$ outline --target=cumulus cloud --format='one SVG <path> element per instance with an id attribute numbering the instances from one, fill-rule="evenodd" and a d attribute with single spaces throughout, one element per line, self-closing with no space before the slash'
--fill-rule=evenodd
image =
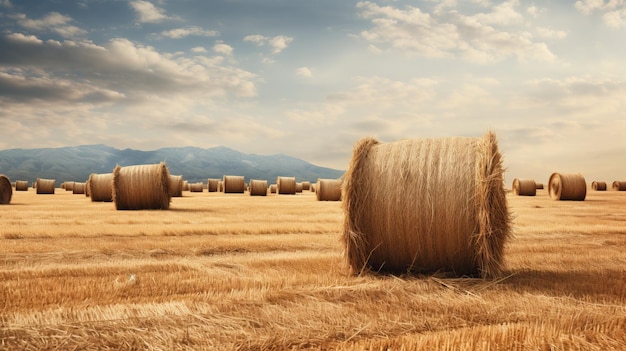
<path id="1" fill-rule="evenodd" d="M 205 53 L 208 51 L 203 47 L 195 47 L 191 49 L 192 52 L 199 53 Z"/>
<path id="2" fill-rule="evenodd" d="M 209 37 L 218 36 L 220 32 L 210 30 L 206 30 L 200 27 L 196 26 L 184 28 L 178 28 L 165 31 L 161 32 L 161 35 L 173 39 L 180 39 L 189 36 L 202 36 Z"/>
<path id="3" fill-rule="evenodd" d="M 313 75 L 311 71 L 308 67 L 301 67 L 297 69 L 296 68 L 296 73 L 299 77 L 300 76 L 308 78 L 312 77 Z"/>
<path id="4" fill-rule="evenodd" d="M 268 45 L 272 50 L 272 54 L 278 54 L 288 47 L 288 46 L 293 40 L 293 38 L 288 36 L 280 35 L 273 37 L 268 37 L 258 34 L 245 36 L 243 40 L 249 42 L 255 43 L 258 47 Z"/>
<path id="5" fill-rule="evenodd" d="M 24 14 L 17 14 L 12 16 L 17 20 L 18 25 L 26 29 L 37 31 L 50 31 L 58 34 L 65 38 L 75 38 L 86 34 L 86 31 L 73 25 L 69 24 L 73 19 L 57 12 L 52 12 L 39 19 L 30 19 Z"/>
<path id="6" fill-rule="evenodd" d="M 576 1 L 575 6 L 578 11 L 586 15 L 590 15 L 597 11 L 603 14 L 602 19 L 607 26 L 618 29 L 626 27 L 626 3 L 622 0 L 610 0 L 605 3 L 604 0 L 582 0 L 580 1 Z"/>
<path id="7" fill-rule="evenodd" d="M 233 52 L 233 48 L 229 45 L 222 42 L 223 41 L 219 41 L 213 46 L 213 50 L 217 53 L 230 56 Z"/>
<path id="8" fill-rule="evenodd" d="M 139 1 L 132 1 L 128 4 L 135 10 L 137 17 L 137 21 L 140 23 L 158 23 L 164 20 L 168 19 L 168 17 L 163 9 L 157 7 L 149 1 L 137 0 Z"/>

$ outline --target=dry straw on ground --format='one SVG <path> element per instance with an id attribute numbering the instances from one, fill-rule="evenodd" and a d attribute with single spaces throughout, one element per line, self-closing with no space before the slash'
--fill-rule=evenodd
<path id="1" fill-rule="evenodd" d="M 626 191 L 626 181 L 614 181 L 612 184 L 612 186 L 613 190 L 618 191 Z"/>
<path id="2" fill-rule="evenodd" d="M 87 184 L 87 192 L 88 192 L 92 202 L 113 202 L 113 173 L 108 173 L 100 174 L 92 173 L 89 177 Z"/>
<path id="3" fill-rule="evenodd" d="M 246 185 L 245 183 L 244 176 L 224 175 L 223 177 L 223 181 L 224 193 L 244 193 L 246 189 Z"/>
<path id="4" fill-rule="evenodd" d="M 208 178 L 207 187 L 208 192 L 217 192 L 220 180 L 221 179 L 218 179 Z"/>
<path id="5" fill-rule="evenodd" d="M 39 194 L 54 194 L 55 192 L 55 188 L 56 180 L 52 179 L 46 179 L 38 178 L 35 183 L 36 193 Z"/>
<path id="6" fill-rule="evenodd" d="M 72 190 L 73 194 L 79 194 L 84 195 L 86 191 L 86 183 L 84 182 L 74 182 L 73 185 Z"/>
<path id="7" fill-rule="evenodd" d="M 279 176 L 276 183 L 277 187 L 277 194 L 286 194 L 291 195 L 296 194 L 296 179 L 295 177 L 291 177 Z"/>
<path id="8" fill-rule="evenodd" d="M 344 214 L 343 240 L 345 245 L 345 258 L 353 273 L 358 273 L 366 269 L 396 273 L 415 273 L 448 272 L 454 275 L 479 275 L 483 277 L 496 277 L 502 274 L 504 246 L 510 235 L 511 227 L 503 181 L 503 168 L 495 134 L 490 132 L 481 138 L 464 138 L 460 137 L 404 140 L 391 143 L 379 143 L 375 138 L 364 138 L 355 145 L 351 162 L 343 180 L 344 184 L 343 204 Z"/>
<path id="9" fill-rule="evenodd" d="M 28 191 L 29 187 L 28 181 L 18 180 L 15 183 L 15 190 L 18 191 Z"/>
<path id="10" fill-rule="evenodd" d="M 512 189 L 514 194 L 522 196 L 535 196 L 537 188 L 535 181 L 532 179 L 516 178 L 513 180 Z"/>
<path id="11" fill-rule="evenodd" d="M 2 174 L 0 174 L 0 204 L 9 204 L 11 200 L 12 196 L 13 188 L 12 190 L 12 185 L 8 177 Z"/>
<path id="12" fill-rule="evenodd" d="M 250 181 L 249 190 L 249 194 L 252 196 L 266 196 L 267 194 L 268 189 L 267 180 L 259 180 L 251 179 Z"/>
<path id="13" fill-rule="evenodd" d="M 341 179 L 318 179 L 316 185 L 317 190 L 316 197 L 318 201 L 340 201 L 342 197 L 342 183 Z"/>
<path id="14" fill-rule="evenodd" d="M 182 197 L 183 187 L 183 176 L 181 175 L 170 175 L 169 193 L 171 197 Z"/>
<path id="15" fill-rule="evenodd" d="M 586 194 L 586 182 L 584 178 L 581 174 L 569 174 L 553 173 L 549 179 L 549 193 L 551 198 L 555 200 L 570 200 L 581 201 L 585 200 Z"/>
<path id="16" fill-rule="evenodd" d="M 118 165 L 113 172 L 113 199 L 117 210 L 168 209 L 170 204 L 171 198 L 169 194 L 169 172 L 165 163 L 161 162 L 160 164 L 127 166 L 123 167 Z"/>
<path id="17" fill-rule="evenodd" d="M 602 181 L 593 181 L 591 187 L 592 185 L 592 189 L 596 191 L 605 191 L 607 190 L 607 186 L 606 182 Z"/>

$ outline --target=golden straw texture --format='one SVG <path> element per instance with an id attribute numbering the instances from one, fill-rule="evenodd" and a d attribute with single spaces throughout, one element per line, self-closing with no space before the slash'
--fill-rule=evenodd
<path id="1" fill-rule="evenodd" d="M 17 180 L 15 183 L 15 190 L 18 191 L 28 191 L 29 187 L 29 185 L 28 181 Z"/>
<path id="2" fill-rule="evenodd" d="M 122 167 L 118 165 L 113 172 L 113 199 L 117 210 L 168 209 L 170 204 L 171 198 L 169 194 L 169 172 L 165 163 L 161 162 L 160 164 L 146 165 L 138 165 Z"/>
<path id="3" fill-rule="evenodd" d="M 612 184 L 612 186 L 613 190 L 618 191 L 626 191 L 626 181 L 614 181 Z"/>
<path id="4" fill-rule="evenodd" d="M 169 182 L 170 180 L 169 188 L 168 190 L 171 197 L 182 197 L 183 187 L 183 176 L 181 175 L 170 175 Z"/>
<path id="5" fill-rule="evenodd" d="M 217 192 L 220 180 L 221 179 L 215 179 L 209 178 L 207 184 L 207 188 L 208 192 Z"/>
<path id="6" fill-rule="evenodd" d="M 605 191 L 607 190 L 607 186 L 606 182 L 600 181 L 593 181 L 592 184 L 592 189 L 596 191 Z"/>
<path id="7" fill-rule="evenodd" d="M 224 193 L 244 193 L 246 189 L 246 185 L 245 183 L 244 176 L 224 175 L 223 178 L 223 183 Z"/>
<path id="8" fill-rule="evenodd" d="M 340 201 L 342 197 L 342 183 L 341 179 L 318 179 L 316 185 L 317 190 L 316 197 L 318 201 Z"/>
<path id="9" fill-rule="evenodd" d="M 512 185 L 512 190 L 515 195 L 526 196 L 535 196 L 537 188 L 535 181 L 532 179 L 515 178 Z"/>
<path id="10" fill-rule="evenodd" d="M 13 188 L 11 183 L 8 177 L 2 174 L 0 174 L 0 204 L 9 204 L 11 200 L 13 191 Z"/>
<path id="11" fill-rule="evenodd" d="M 252 196 L 266 196 L 267 194 L 268 189 L 267 180 L 257 180 L 251 179 L 250 182 L 249 190 L 249 194 Z"/>
<path id="12" fill-rule="evenodd" d="M 279 176 L 276 183 L 277 187 L 277 194 L 286 194 L 291 195 L 296 194 L 296 179 L 295 177 L 291 177 Z"/>
<path id="13" fill-rule="evenodd" d="M 108 173 L 100 174 L 92 173 L 89 177 L 87 184 L 88 192 L 90 196 L 92 202 L 113 202 L 113 173 Z"/>
<path id="14" fill-rule="evenodd" d="M 55 185 L 56 181 L 53 179 L 44 179 L 38 178 L 35 183 L 36 191 L 37 194 L 54 194 L 55 192 Z"/>
<path id="15" fill-rule="evenodd" d="M 549 179 L 549 191 L 550 197 L 554 200 L 568 200 L 581 201 L 585 200 L 586 194 L 586 182 L 584 178 L 581 174 L 569 174 L 553 173 Z"/>
<path id="16" fill-rule="evenodd" d="M 85 194 L 86 184 L 85 182 L 75 182 L 74 181 L 72 190 L 73 194 L 79 194 L 83 195 Z"/>
<path id="17" fill-rule="evenodd" d="M 343 238 L 346 260 L 353 273 L 359 273 L 366 269 L 396 273 L 421 273 L 444 272 L 458 276 L 475 275 L 492 278 L 502 274 L 504 246 L 510 235 L 511 227 L 503 181 L 503 168 L 495 134 L 490 132 L 481 138 L 460 138 L 412 139 L 383 144 L 372 138 L 364 138 L 355 145 L 351 162 L 343 180 L 343 199 L 344 219 Z"/>

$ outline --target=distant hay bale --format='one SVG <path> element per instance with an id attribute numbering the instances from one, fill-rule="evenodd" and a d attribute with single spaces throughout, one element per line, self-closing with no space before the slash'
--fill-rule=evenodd
<path id="1" fill-rule="evenodd" d="M 596 191 L 605 191 L 607 190 L 607 186 L 606 182 L 602 181 L 593 181 L 591 187 L 592 185 L 592 189 Z"/>
<path id="2" fill-rule="evenodd" d="M 534 180 L 532 179 L 515 178 L 513 181 L 512 188 L 514 195 L 525 196 L 535 196 L 537 188 Z"/>
<path id="3" fill-rule="evenodd" d="M 55 188 L 56 180 L 52 179 L 45 179 L 37 178 L 36 182 L 35 183 L 36 193 L 39 194 L 54 194 L 55 192 Z"/>
<path id="4" fill-rule="evenodd" d="M 314 193 L 316 192 L 316 188 L 315 184 L 312 184 L 310 188 L 311 192 L 315 192 Z"/>
<path id="5" fill-rule="evenodd" d="M 0 174 L 0 204 L 10 204 L 11 198 L 12 198 L 13 188 L 11 183 L 8 177 L 2 174 Z"/>
<path id="6" fill-rule="evenodd" d="M 203 192 L 204 187 L 202 182 L 195 182 L 197 183 L 193 183 L 189 184 L 189 191 L 192 192 Z"/>
<path id="7" fill-rule="evenodd" d="M 89 177 L 87 183 L 87 192 L 89 192 L 92 202 L 113 202 L 113 173 L 108 173 L 100 174 L 92 173 Z"/>
<path id="8" fill-rule="evenodd" d="M 218 192 L 224 192 L 224 189 L 223 182 L 221 179 L 218 184 Z"/>
<path id="9" fill-rule="evenodd" d="M 268 189 L 267 180 L 259 180 L 251 179 L 250 181 L 249 190 L 249 194 L 252 196 L 266 196 L 267 194 Z"/>
<path id="10" fill-rule="evenodd" d="M 246 188 L 245 179 L 244 181 L 244 176 L 224 175 L 223 178 L 223 183 L 224 193 L 244 193 Z"/>
<path id="11" fill-rule="evenodd" d="M 169 180 L 169 188 L 168 190 L 171 197 L 182 197 L 183 187 L 183 176 L 181 175 L 170 175 Z"/>
<path id="12" fill-rule="evenodd" d="M 303 184 L 301 182 L 297 182 L 296 185 L 296 193 L 302 193 L 303 191 Z"/>
<path id="13" fill-rule="evenodd" d="M 277 194 L 287 194 L 291 195 L 296 194 L 296 178 L 294 177 L 289 177 L 279 176 L 276 183 L 277 187 Z"/>
<path id="14" fill-rule="evenodd" d="M 28 191 L 29 187 L 29 185 L 28 181 L 17 180 L 15 183 L 15 190 L 18 191 Z"/>
<path id="15" fill-rule="evenodd" d="M 74 181 L 72 190 L 73 194 L 78 194 L 83 195 L 85 194 L 86 184 L 87 183 L 81 182 L 75 182 Z"/>
<path id="16" fill-rule="evenodd" d="M 616 191 L 626 191 L 626 181 L 614 181 L 612 184 L 612 189 Z"/>
<path id="17" fill-rule="evenodd" d="M 537 190 L 541 190 L 544 189 L 544 185 L 541 183 L 536 183 L 536 188 Z"/>
<path id="18" fill-rule="evenodd" d="M 208 192 L 218 192 L 220 179 L 218 179 L 208 178 L 207 187 Z"/>
<path id="19" fill-rule="evenodd" d="M 168 209 L 170 204 L 171 198 L 169 192 L 169 172 L 165 163 L 161 162 L 160 164 L 138 165 L 122 167 L 118 165 L 113 172 L 113 199 L 117 210 Z"/>
<path id="20" fill-rule="evenodd" d="M 305 190 L 310 190 L 311 184 L 309 181 L 303 181 L 302 184 L 302 188 L 303 192 Z"/>
<path id="21" fill-rule="evenodd" d="M 316 197 L 318 201 L 341 201 L 342 195 L 342 183 L 341 179 L 318 179 L 316 185 L 316 189 L 318 189 L 316 193 Z"/>
<path id="22" fill-rule="evenodd" d="M 586 194 L 586 182 L 584 178 L 581 174 L 567 174 L 553 173 L 549 179 L 549 191 L 550 197 L 554 200 L 568 200 L 581 201 L 585 200 Z"/>
<path id="23" fill-rule="evenodd" d="M 450 137 L 446 138 L 404 140 L 390 143 L 379 143 L 375 138 L 363 138 L 355 145 L 351 162 L 343 180 L 343 203 L 344 215 L 343 238 L 346 260 L 353 274 L 367 269 L 400 274 L 444 272 L 456 275 L 479 275 L 483 278 L 502 275 L 504 245 L 512 233 L 503 180 L 503 168 L 495 134 L 489 131 L 481 138 Z"/>
<path id="24" fill-rule="evenodd" d="M 277 190 L 277 185 L 275 184 L 271 184 L 269 188 L 271 194 L 276 194 Z"/>
<path id="25" fill-rule="evenodd" d="M 66 190 L 67 191 L 73 191 L 74 183 L 76 182 L 72 181 L 66 181 L 62 184 L 62 188 Z"/>

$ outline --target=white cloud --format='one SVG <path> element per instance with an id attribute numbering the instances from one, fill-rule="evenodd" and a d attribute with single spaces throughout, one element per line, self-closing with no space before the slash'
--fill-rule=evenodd
<path id="1" fill-rule="evenodd" d="M 155 6 L 149 1 L 138 0 L 136 1 L 131 1 L 129 4 L 135 11 L 138 17 L 137 20 L 140 23 L 158 23 L 169 18 L 166 14 L 164 10 Z"/>
<path id="2" fill-rule="evenodd" d="M 243 40 L 249 42 L 255 43 L 258 47 L 267 45 L 272 48 L 272 54 L 277 54 L 287 48 L 289 44 L 293 41 L 293 38 L 284 35 L 280 35 L 273 37 L 268 37 L 257 34 L 245 36 Z"/>
<path id="3" fill-rule="evenodd" d="M 622 0 L 610 0 L 605 3 L 604 0 L 583 0 L 575 2 L 575 6 L 577 10 L 586 15 L 590 15 L 597 11 L 603 13 L 602 18 L 605 24 L 610 27 L 618 29 L 626 27 L 626 3 Z"/>
<path id="4" fill-rule="evenodd" d="M 567 37 L 567 32 L 559 30 L 556 30 L 544 27 L 536 27 L 535 30 L 538 36 L 544 38 L 561 39 L 565 39 L 563 38 Z"/>
<path id="5" fill-rule="evenodd" d="M 233 48 L 229 45 L 222 42 L 223 41 L 218 41 L 213 47 L 213 51 L 217 52 L 218 53 L 230 56 L 233 52 Z"/>
<path id="6" fill-rule="evenodd" d="M 204 53 L 209 52 L 203 47 L 195 47 L 191 49 L 192 52 L 199 53 Z"/>
<path id="7" fill-rule="evenodd" d="M 300 76 L 308 78 L 311 78 L 313 75 L 311 71 L 308 67 L 301 67 L 297 69 L 296 68 L 296 73 L 299 77 Z"/>
<path id="8" fill-rule="evenodd" d="M 37 31 L 51 31 L 56 33 L 65 38 L 74 38 L 86 34 L 86 31 L 78 27 L 68 24 L 73 20 L 69 17 L 56 12 L 52 12 L 39 19 L 28 19 L 25 14 L 17 14 L 13 16 L 17 21 L 18 24 L 24 28 Z"/>
<path id="9" fill-rule="evenodd" d="M 161 32 L 161 35 L 167 37 L 174 39 L 180 39 L 189 36 L 202 36 L 209 37 L 218 36 L 220 32 L 210 30 L 206 30 L 200 27 L 196 26 L 185 28 L 178 28 L 165 31 Z"/>
<path id="10" fill-rule="evenodd" d="M 621 8 L 623 9 L 608 12 L 603 15 L 603 19 L 607 26 L 618 29 L 626 27 L 626 8 Z"/>

